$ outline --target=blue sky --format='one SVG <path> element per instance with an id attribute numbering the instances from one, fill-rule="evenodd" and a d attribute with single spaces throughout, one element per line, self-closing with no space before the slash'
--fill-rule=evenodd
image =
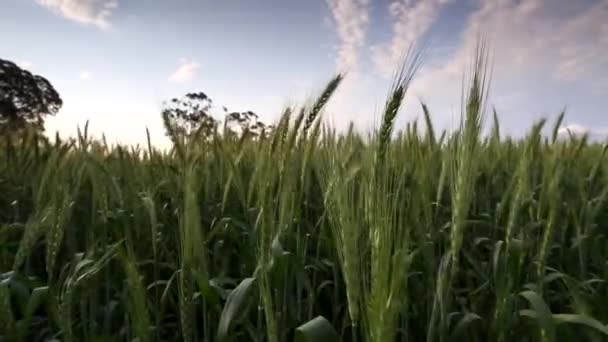
<path id="1" fill-rule="evenodd" d="M 326 112 L 326 119 L 337 127 L 345 127 L 350 120 L 363 130 L 377 123 L 391 81 L 390 77 L 408 46 L 413 43 L 425 45 L 423 64 L 414 80 L 399 120 L 399 125 L 420 115 L 420 99 L 428 104 L 438 128 L 450 128 L 456 124 L 460 113 L 462 77 L 470 63 L 478 36 L 482 33 L 490 43 L 493 60 L 493 70 L 489 104 L 497 108 L 505 132 L 521 136 L 539 117 L 553 118 L 564 108 L 568 108 L 564 129 L 601 135 L 608 135 L 608 118 L 604 112 L 608 96 L 608 0 L 239 0 L 223 1 L 201 0 L 3 0 L 0 20 L 0 58 L 12 60 L 51 81 L 64 99 L 64 106 L 57 116 L 47 120 L 47 131 L 52 134 L 57 130 L 64 135 L 74 134 L 76 125 L 90 119 L 90 130 L 95 134 L 104 133 L 111 142 L 140 143 L 145 140 L 145 127 L 149 128 L 156 143 L 166 144 L 159 114 L 163 101 L 190 91 L 204 91 L 217 103 L 233 110 L 254 110 L 266 121 L 273 121 L 286 105 L 301 104 L 318 92 L 335 72 L 349 70 L 348 77 Z"/>

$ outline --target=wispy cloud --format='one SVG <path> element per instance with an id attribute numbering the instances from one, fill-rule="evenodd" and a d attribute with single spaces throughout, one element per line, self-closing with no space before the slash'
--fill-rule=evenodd
<path id="1" fill-rule="evenodd" d="M 562 45 L 558 52 L 558 58 L 556 64 L 556 77 L 568 80 L 584 77 L 589 72 L 595 73 L 599 68 L 605 72 L 602 76 L 608 76 L 608 36 L 608 1 L 600 1 L 597 4 L 580 11 L 572 20 L 567 21 L 557 34 L 560 34 L 559 41 Z"/>
<path id="2" fill-rule="evenodd" d="M 200 64 L 194 61 L 189 61 L 183 58 L 178 62 L 180 63 L 178 67 L 169 77 L 169 81 L 174 82 L 179 82 L 177 83 L 186 82 L 192 80 L 196 75 L 200 68 Z"/>
<path id="3" fill-rule="evenodd" d="M 326 0 L 331 14 L 330 21 L 336 32 L 338 39 L 337 51 L 335 61 L 337 72 L 348 73 L 346 78 L 341 84 L 326 109 L 328 113 L 327 119 L 335 120 L 334 124 L 346 123 L 351 120 L 355 120 L 362 117 L 353 111 L 358 108 L 362 97 L 359 93 L 366 92 L 366 80 L 360 69 L 362 47 L 365 46 L 369 24 L 370 0 Z"/>
<path id="4" fill-rule="evenodd" d="M 602 0 L 591 6 L 583 2 L 564 0 L 531 0 L 527 1 L 509 0 L 480 0 L 478 8 L 470 15 L 466 28 L 463 34 L 460 47 L 451 60 L 441 67 L 446 71 L 461 70 L 470 60 L 470 56 L 481 34 L 491 42 L 494 62 L 498 67 L 497 72 L 513 76 L 513 72 L 526 73 L 530 70 L 546 69 L 555 79 L 570 80 L 585 77 L 587 73 L 601 72 L 608 76 L 608 17 L 608 1 Z"/>
<path id="5" fill-rule="evenodd" d="M 89 71 L 82 71 L 79 75 L 79 79 L 85 81 L 90 79 L 92 75 L 91 74 Z"/>
<path id="6" fill-rule="evenodd" d="M 68 19 L 84 24 L 97 26 L 104 29 L 110 27 L 110 23 L 109 20 L 115 10 L 118 6 L 119 0 L 35 0 L 41 5 L 46 7 Z"/>
<path id="7" fill-rule="evenodd" d="M 339 39 L 339 43 L 336 60 L 336 64 L 339 71 L 350 71 L 357 68 L 359 61 L 360 48 L 364 46 L 369 19 L 368 4 L 368 0 L 326 0 L 330 9 L 335 28 Z"/>
<path id="8" fill-rule="evenodd" d="M 391 41 L 383 44 L 376 45 L 371 48 L 372 54 L 372 59 L 377 72 L 385 77 L 389 77 L 398 66 L 407 51 L 409 47 L 416 43 L 431 27 L 436 20 L 440 12 L 441 7 L 452 0 L 393 0 L 389 6 L 389 12 L 394 21 L 392 29 L 392 36 Z"/>
<path id="9" fill-rule="evenodd" d="M 494 67 L 492 71 L 492 93 L 503 93 L 527 87 L 530 79 L 539 76 L 544 78 L 552 86 L 559 84 L 551 81 L 563 82 L 578 80 L 585 80 L 589 86 L 599 92 L 603 87 L 599 82 L 608 78 L 608 23 L 608 0 L 596 0 L 593 5 L 588 2 L 563 0 L 478 0 L 477 6 L 468 17 L 457 48 L 445 62 L 434 66 L 423 66 L 418 76 L 413 82 L 412 93 L 424 98 L 440 99 L 442 109 L 451 108 L 453 117 L 459 115 L 463 72 L 469 69 L 480 35 L 489 42 Z M 530 88 L 525 100 L 519 99 L 521 105 L 530 101 L 538 102 Z M 516 111 L 524 107 L 510 106 Z"/>

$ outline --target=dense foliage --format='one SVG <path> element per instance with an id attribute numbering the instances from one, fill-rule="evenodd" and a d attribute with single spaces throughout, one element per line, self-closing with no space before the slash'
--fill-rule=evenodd
<path id="1" fill-rule="evenodd" d="M 0 59 L 0 135 L 5 135 L 9 133 L 14 133 L 28 127 L 32 127 L 41 131 L 44 129 L 44 117 L 48 115 L 54 115 L 61 107 L 63 103 L 58 93 L 47 79 L 41 76 L 32 74 L 28 71 L 21 68 L 14 63 L 7 60 Z"/>
<path id="2" fill-rule="evenodd" d="M 341 134 L 321 126 L 318 116 L 342 78 L 336 77 L 308 110 L 286 111 L 271 135 L 258 138 L 221 134 L 176 145 L 169 153 L 147 148 L 110 147 L 88 139 L 85 130 L 76 141 L 39 141 L 36 134 L 3 141 L 0 159 L 0 339 L 39 341 L 53 338 L 63 341 L 336 341 L 605 341 L 608 337 L 608 238 L 608 163 L 605 158 L 606 147 L 582 137 L 557 137 L 558 120 L 551 136 L 540 134 L 544 122 L 536 123 L 522 140 L 502 139 L 496 115 L 490 136 L 480 134 L 485 88 L 482 62 L 471 80 L 460 131 L 436 135 L 427 106 L 422 106 L 426 128 L 410 123 L 404 131 L 393 133 L 393 123 L 414 70 L 410 68 L 396 79 L 378 131 L 365 137 L 351 129 Z"/>

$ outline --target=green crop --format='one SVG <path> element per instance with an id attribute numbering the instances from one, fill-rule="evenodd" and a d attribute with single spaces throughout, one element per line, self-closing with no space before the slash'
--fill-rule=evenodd
<path id="1" fill-rule="evenodd" d="M 172 150 L 157 150 L 149 137 L 146 147 L 113 145 L 88 137 L 86 128 L 73 140 L 48 140 L 27 132 L 0 139 L 0 341 L 336 341 L 581 341 L 608 341 L 608 165 L 605 145 L 580 136 L 559 137 L 560 115 L 549 137 L 543 134 L 544 121 L 539 121 L 521 140 L 502 136 L 496 111 L 489 135 L 482 134 L 489 82 L 486 51 L 480 46 L 463 101 L 462 123 L 456 132 L 434 130 L 432 108 L 420 105 L 424 128 L 412 122 L 399 132 L 394 123 L 401 107 L 419 105 L 403 102 L 418 67 L 418 56 L 410 56 L 391 88 L 379 127 L 369 135 L 357 133 L 353 127 L 340 133 L 323 124 L 323 110 L 344 77 L 337 75 L 308 107 L 287 109 L 270 135 L 257 137 L 216 133 L 210 138 L 175 139 Z"/>

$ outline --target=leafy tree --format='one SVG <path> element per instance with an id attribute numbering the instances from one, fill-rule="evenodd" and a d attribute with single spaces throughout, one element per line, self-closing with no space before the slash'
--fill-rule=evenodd
<path id="1" fill-rule="evenodd" d="M 208 139 L 214 134 L 220 134 L 218 127 L 223 123 L 223 134 L 234 134 L 240 136 L 247 135 L 251 137 L 256 137 L 267 134 L 273 127 L 260 122 L 258 115 L 251 111 L 239 112 L 228 112 L 227 107 L 221 107 L 224 114 L 223 120 L 219 120 L 213 117 L 212 112 L 214 108 L 212 99 L 202 92 L 196 93 L 188 93 L 180 98 L 174 98 L 165 104 L 161 114 L 167 136 L 175 143 L 177 139 L 183 138 L 190 139 L 195 138 Z"/>
<path id="2" fill-rule="evenodd" d="M 5 134 L 18 131 L 28 127 L 31 127 L 38 131 L 44 131 L 44 117 L 47 115 L 55 115 L 61 107 L 63 103 L 58 93 L 47 79 L 41 76 L 33 74 L 26 70 L 22 69 L 12 62 L 6 60 L 0 59 L 0 134 Z"/>
<path id="3" fill-rule="evenodd" d="M 218 122 L 210 113 L 213 102 L 206 94 L 202 92 L 196 93 L 188 93 L 181 98 L 173 98 L 163 109 L 161 114 L 167 135 L 174 141 L 179 137 L 189 138 L 195 135 L 207 137 L 211 136 L 218 126 Z"/>

